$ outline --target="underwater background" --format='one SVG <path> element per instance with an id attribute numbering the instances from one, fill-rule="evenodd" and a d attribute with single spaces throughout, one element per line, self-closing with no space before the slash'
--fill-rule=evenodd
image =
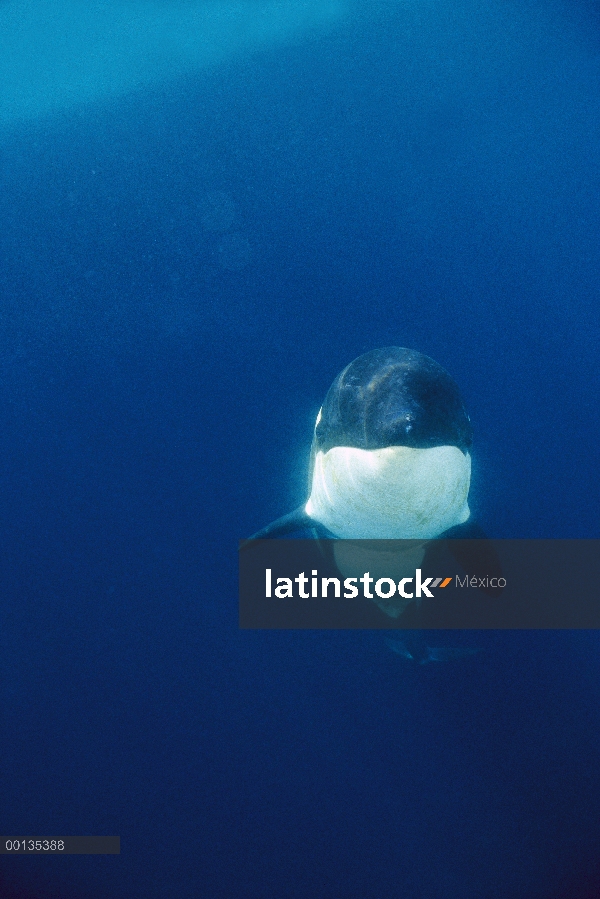
<path id="1" fill-rule="evenodd" d="M 13 0 L 0 5 L 5 53 L 0 140 L 0 817 L 4 835 L 119 834 L 121 856 L 0 857 L 2 899 L 64 899 L 198 897 L 353 899 L 588 899 L 600 895 L 600 638 L 596 632 L 439 633 L 431 641 L 486 650 L 463 663 L 413 668 L 389 650 L 378 632 L 239 632 L 237 624 L 237 541 L 303 502 L 314 419 L 331 381 L 352 358 L 377 346 L 402 345 L 427 353 L 447 368 L 461 388 L 475 431 L 471 510 L 482 527 L 494 537 L 598 537 L 600 197 L 600 12 L 593 0 L 423 0 L 322 3 L 123 2 L 146 74 L 120 70 L 104 44 L 101 66 L 75 79 L 93 24 L 80 22 L 78 55 L 57 39 L 44 56 L 27 55 L 49 26 L 34 4 Z M 216 15 L 202 56 L 187 39 L 194 9 Z M 167 15 L 172 27 L 164 56 L 149 37 Z M 77 3 L 56 0 L 54 8 L 78 24 Z M 18 38 L 23 7 L 34 17 Z"/>

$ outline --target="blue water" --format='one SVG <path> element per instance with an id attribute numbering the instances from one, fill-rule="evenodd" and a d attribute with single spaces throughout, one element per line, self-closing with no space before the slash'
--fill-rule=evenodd
<path id="1" fill-rule="evenodd" d="M 475 430 L 472 510 L 488 534 L 500 537 L 598 537 L 598 285 L 600 281 L 600 17 L 595 3 L 527 0 L 414 0 L 350 5 L 338 19 L 280 44 L 255 49 L 101 103 L 90 100 L 0 131 L 0 710 L 0 817 L 2 834 L 120 834 L 121 856 L 0 859 L 1 899 L 187 899 L 193 897 L 248 899 L 588 899 L 600 895 L 600 638 L 593 632 L 455 634 L 486 652 L 455 666 L 406 667 L 377 633 L 246 633 L 237 630 L 237 541 L 303 501 L 313 421 L 331 380 L 354 356 L 381 345 L 411 346 L 443 363 L 461 387 Z"/>

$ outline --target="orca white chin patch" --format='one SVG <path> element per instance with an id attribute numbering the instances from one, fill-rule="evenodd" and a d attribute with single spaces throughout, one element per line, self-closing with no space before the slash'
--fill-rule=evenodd
<path id="1" fill-rule="evenodd" d="M 439 446 L 423 449 L 401 446 L 394 446 L 373 450 L 337 446 L 324 453 L 320 450 L 315 457 L 311 492 L 305 512 L 340 539 L 433 539 L 451 527 L 465 522 L 470 514 L 468 503 L 472 458 L 455 446 Z"/>

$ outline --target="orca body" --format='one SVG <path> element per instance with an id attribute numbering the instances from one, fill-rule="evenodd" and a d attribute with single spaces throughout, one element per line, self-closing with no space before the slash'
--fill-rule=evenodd
<path id="1" fill-rule="evenodd" d="M 467 521 L 470 514 L 467 500 L 470 482 L 472 430 L 458 387 L 447 371 L 431 358 L 408 348 L 386 347 L 359 356 L 340 373 L 331 385 L 316 421 L 310 459 L 309 498 L 301 507 L 257 532 L 251 539 L 283 536 L 297 530 L 312 529 L 316 535 L 344 539 L 407 539 L 430 540 Z"/>

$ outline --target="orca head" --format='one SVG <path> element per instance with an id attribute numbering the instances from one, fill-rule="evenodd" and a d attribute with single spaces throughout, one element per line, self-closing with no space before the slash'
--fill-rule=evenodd
<path id="1" fill-rule="evenodd" d="M 470 513 L 467 500 L 470 483 L 472 428 L 456 383 L 444 368 L 428 356 L 407 348 L 389 347 L 371 351 L 357 358 L 338 375 L 331 386 L 316 420 L 311 456 L 309 498 L 305 508 L 306 514 L 339 538 L 430 539 L 467 520 Z"/>

